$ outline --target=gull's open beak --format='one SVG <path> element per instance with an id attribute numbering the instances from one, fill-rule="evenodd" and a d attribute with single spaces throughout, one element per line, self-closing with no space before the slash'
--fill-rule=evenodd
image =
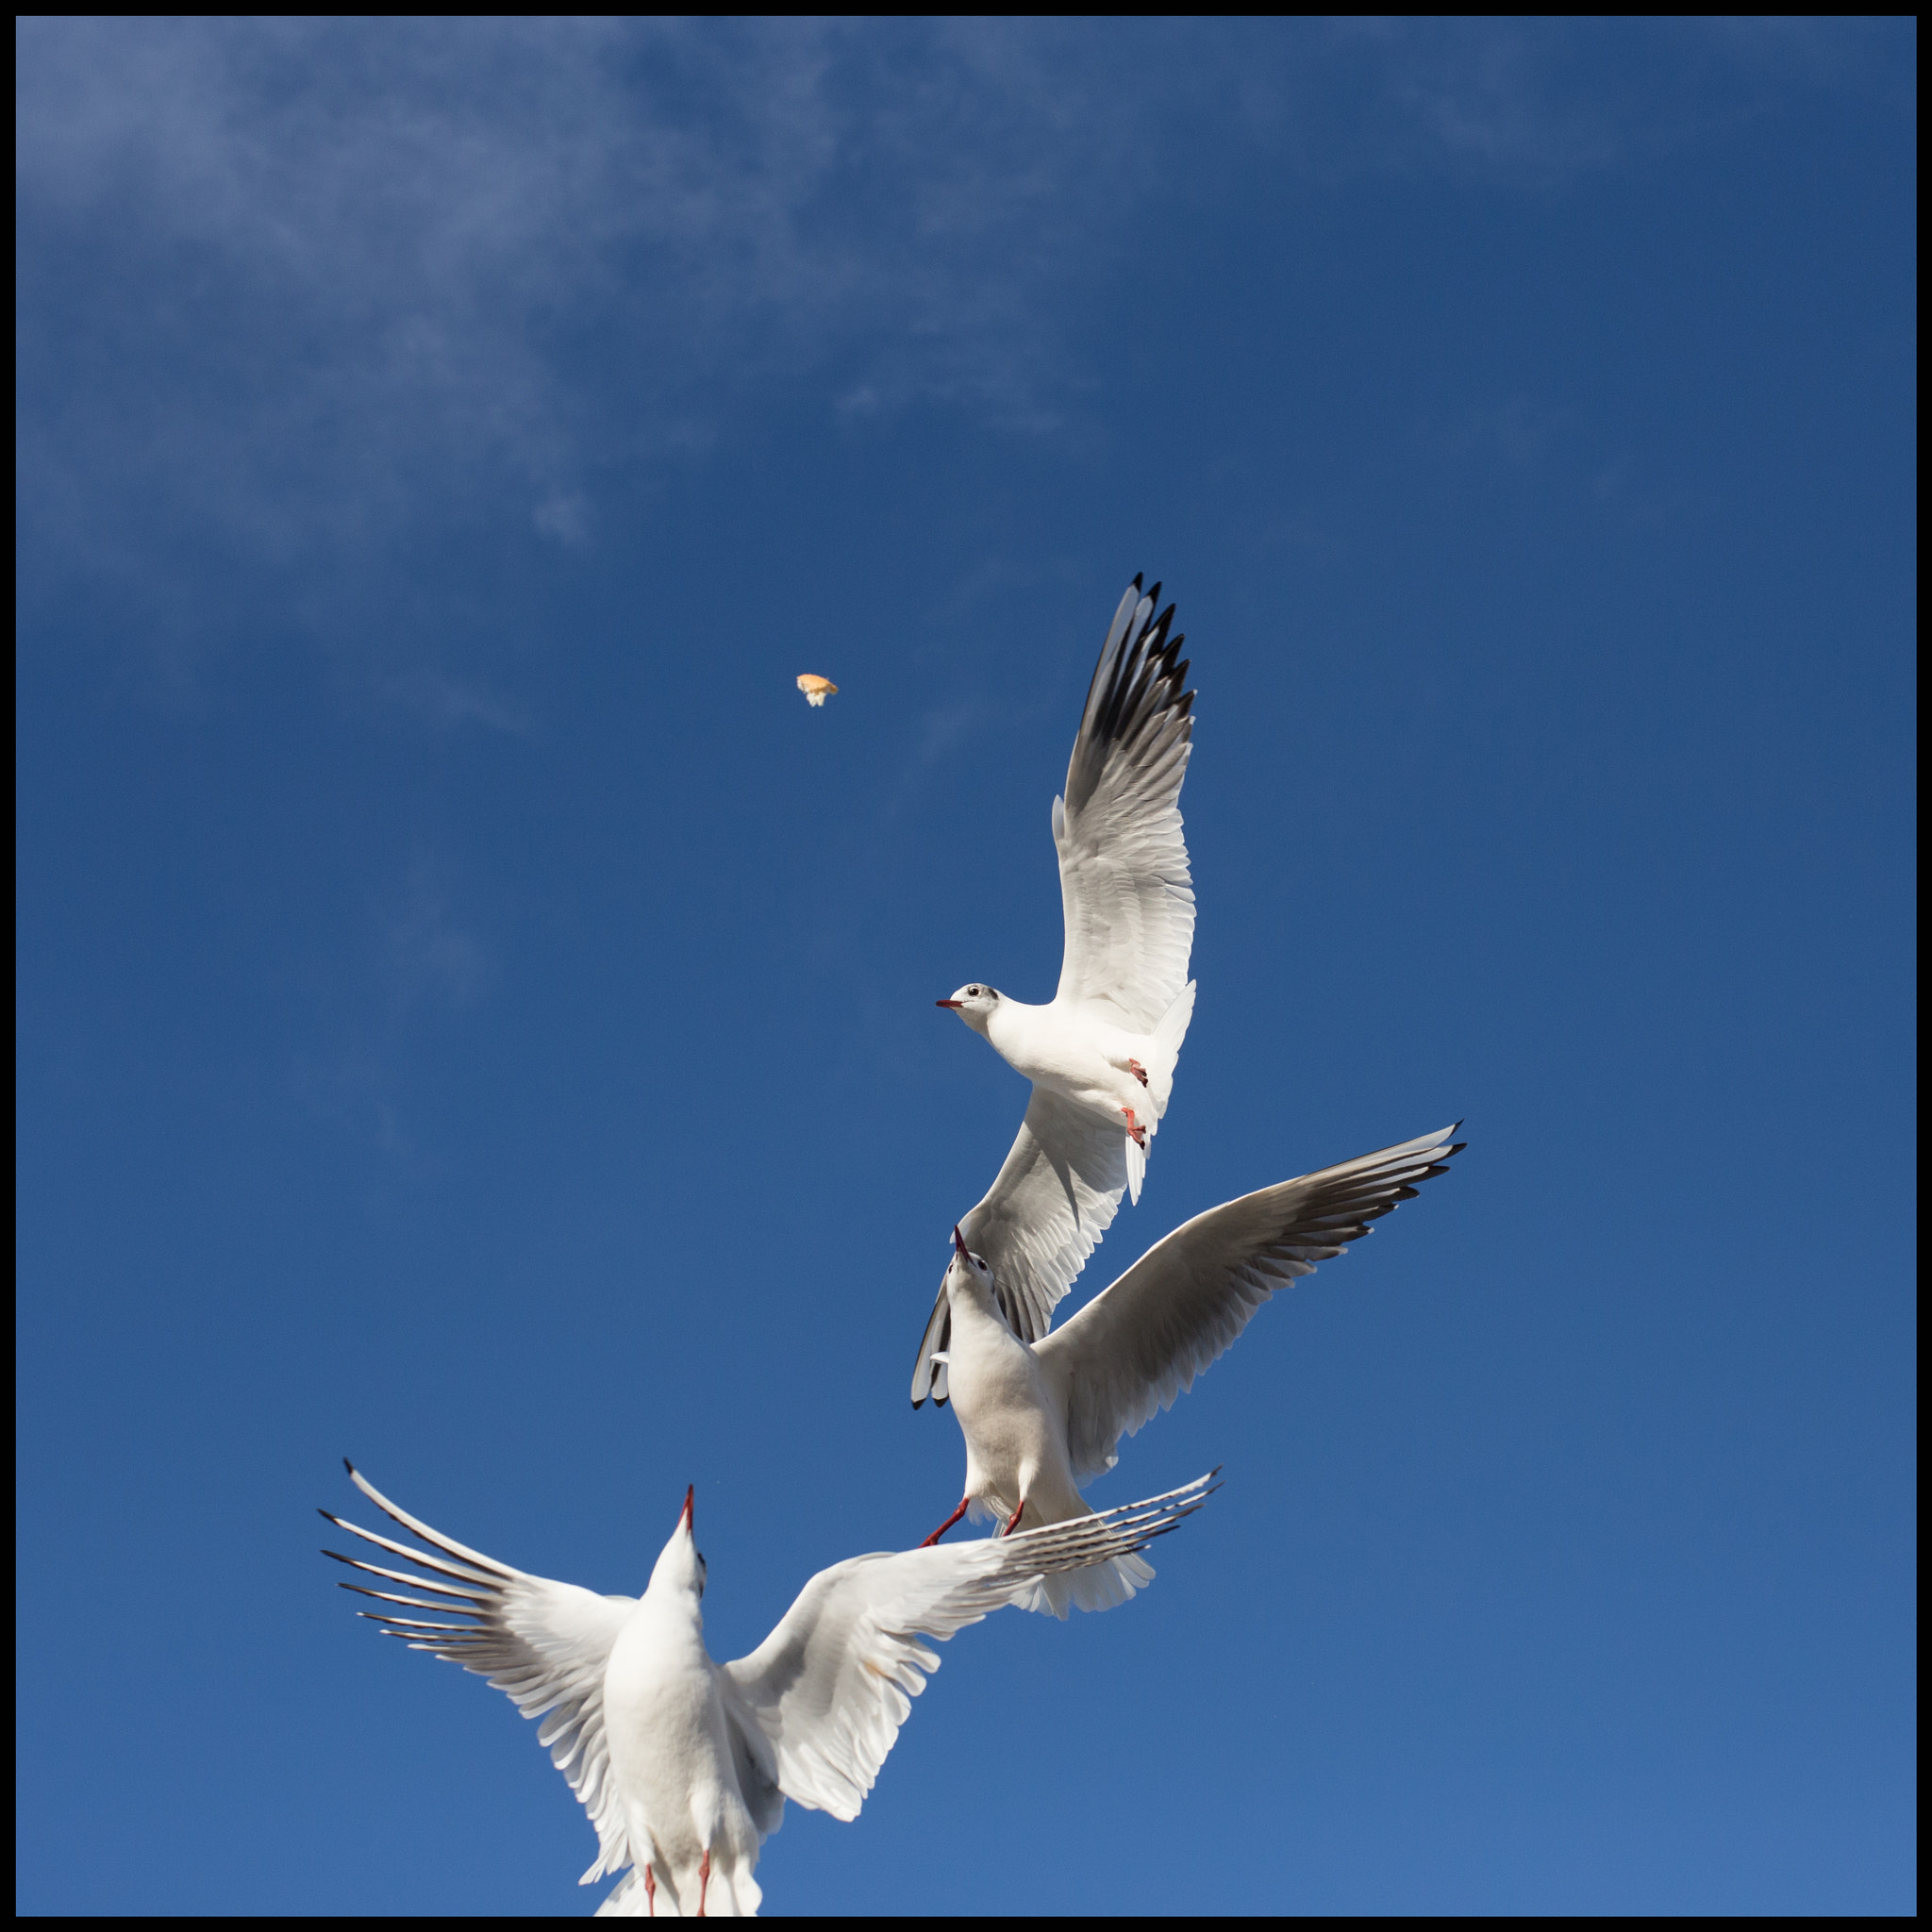
<path id="1" fill-rule="evenodd" d="M 956 1224 L 953 1235 L 957 1254 L 960 1259 L 968 1258 L 969 1251 L 958 1225 Z"/>
<path id="2" fill-rule="evenodd" d="M 960 1009 L 964 1003 L 957 999 L 945 998 L 935 1001 L 935 1007 L 953 1009 Z"/>
<path id="3" fill-rule="evenodd" d="M 687 1494 L 680 1520 L 680 1526 L 689 1534 L 694 1534 L 694 1485 L 688 1486 Z"/>

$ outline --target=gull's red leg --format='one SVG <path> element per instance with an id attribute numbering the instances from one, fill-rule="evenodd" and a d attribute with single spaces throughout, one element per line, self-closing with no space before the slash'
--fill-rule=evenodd
<path id="1" fill-rule="evenodd" d="M 967 1511 L 970 1504 L 970 1498 L 962 1498 L 960 1504 L 940 1527 L 930 1534 L 919 1546 L 923 1548 L 937 1545 L 947 1531 L 960 1521 Z"/>
<path id="2" fill-rule="evenodd" d="M 700 1870 L 701 1887 L 697 1916 L 707 1916 L 706 1903 L 710 1867 L 710 1854 L 708 1847 L 703 1856 Z"/>
<path id="3" fill-rule="evenodd" d="M 647 1862 L 644 1868 L 644 1882 L 647 1897 L 648 1916 L 655 1917 L 655 1878 L 651 1864 Z"/>
<path id="4" fill-rule="evenodd" d="M 1136 1059 L 1130 1058 L 1126 1063 L 1127 1069 L 1140 1082 L 1145 1088 L 1148 1084 L 1148 1076 L 1142 1065 Z"/>
<path id="5" fill-rule="evenodd" d="M 1012 1514 L 1002 1532 L 1002 1536 L 1009 1536 L 1014 1533 L 1025 1507 L 1025 1502 L 1024 1497 Z"/>
<path id="6" fill-rule="evenodd" d="M 1128 1133 L 1144 1151 L 1146 1138 L 1144 1129 L 1138 1122 L 1135 1109 L 1127 1107 L 1120 1109 L 1126 1121 Z"/>

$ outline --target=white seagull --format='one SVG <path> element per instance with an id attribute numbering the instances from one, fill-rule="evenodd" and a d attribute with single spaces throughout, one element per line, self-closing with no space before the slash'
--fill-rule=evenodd
<path id="1" fill-rule="evenodd" d="M 391 1635 L 485 1676 L 531 1718 L 547 1716 L 538 1735 L 589 1814 L 601 1848 L 581 1884 L 631 1867 L 597 1915 L 753 1914 L 762 1895 L 752 1875 L 763 1838 L 779 1827 L 785 1799 L 854 1820 L 937 1657 L 921 1639 L 942 1640 L 1073 1568 L 1131 1556 L 1201 1506 L 1209 1476 L 1166 1495 L 1063 1526 L 1006 1540 L 853 1557 L 815 1574 L 773 1633 L 751 1656 L 719 1666 L 708 1655 L 702 1634 L 706 1561 L 694 1545 L 692 1491 L 640 1599 L 601 1594 L 518 1571 L 458 1543 L 400 1509 L 348 1464 L 352 1481 L 377 1507 L 431 1549 L 427 1555 L 322 1510 L 328 1522 L 428 1574 L 426 1577 L 328 1551 L 337 1560 L 425 1595 L 342 1585 L 384 1603 L 469 1620 L 431 1623 L 391 1610 L 363 1612 Z"/>
<path id="2" fill-rule="evenodd" d="M 959 1224 L 972 1246 L 994 1264 L 1001 1305 L 1021 1338 L 1035 1341 L 1113 1218 L 1124 1190 L 1138 1203 L 1149 1142 L 1166 1108 L 1196 989 L 1188 978 L 1195 904 L 1177 802 L 1191 748 L 1191 702 L 1171 606 L 1156 616 L 1160 586 L 1144 592 L 1138 575 L 1119 605 L 1096 664 L 1064 787 L 1051 808 L 1066 924 L 1062 974 L 1053 1001 L 1030 1006 L 974 981 L 942 1001 L 1034 1085 L 1019 1134 L 989 1193 Z M 946 1401 L 942 1294 L 920 1348 L 911 1399 Z"/>
<path id="3" fill-rule="evenodd" d="M 1341 1253 L 1461 1150 L 1453 1127 L 1246 1195 L 1200 1214 L 1169 1235 L 1060 1327 L 1035 1343 L 1017 1335 L 1003 1312 L 996 1273 L 956 1229 L 956 1253 L 941 1289 L 941 1304 L 949 1308 L 951 1391 L 968 1453 L 965 1491 L 958 1507 L 926 1541 L 930 1547 L 969 1511 L 1004 1522 L 1007 1532 L 1083 1519 L 1090 1513 L 1079 1488 L 1115 1466 L 1118 1441 L 1174 1403 L 1225 1351 L 1274 1291 Z M 1126 1599 L 1154 1574 L 1138 1556 L 1128 1555 L 1077 1574 L 1049 1578 L 1024 1600 L 1028 1607 L 1104 1609 Z"/>

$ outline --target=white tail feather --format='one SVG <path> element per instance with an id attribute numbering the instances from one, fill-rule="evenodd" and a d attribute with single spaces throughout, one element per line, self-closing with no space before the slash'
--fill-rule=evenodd
<path id="1" fill-rule="evenodd" d="M 1117 1557 L 1078 1570 L 1043 1576 L 1025 1592 L 1011 1599 L 1016 1607 L 1067 1619 L 1072 1608 L 1099 1613 L 1124 1603 L 1153 1580 L 1156 1574 L 1152 1565 L 1137 1555 Z"/>
<path id="2" fill-rule="evenodd" d="M 1145 1068 L 1153 1116 L 1157 1122 L 1163 1116 L 1169 1103 L 1177 1058 L 1191 1019 L 1197 983 L 1191 980 L 1175 998 L 1150 1035 L 1152 1058 Z"/>

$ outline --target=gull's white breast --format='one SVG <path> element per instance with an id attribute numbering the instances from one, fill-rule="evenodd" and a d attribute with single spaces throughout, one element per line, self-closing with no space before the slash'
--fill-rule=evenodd
<path id="1" fill-rule="evenodd" d="M 724 1707 L 701 1637 L 684 1614 L 659 1612 L 647 1596 L 620 1635 L 606 1668 L 605 1725 L 612 1774 L 624 1798 L 634 1859 L 641 1868 L 656 1857 L 668 1868 L 687 1911 L 695 1909 L 697 1869 L 707 1848 L 713 1852 L 714 1874 L 724 1859 L 755 1858 L 759 1840 L 739 1788 Z"/>
<path id="2" fill-rule="evenodd" d="M 1138 1042 L 1056 1001 L 1042 1008 L 1003 998 L 988 1019 L 987 1038 L 1015 1070 L 1034 1082 L 1091 1105 L 1112 1100 L 1117 1091 L 1139 1092 L 1138 1083 L 1113 1061 L 1125 1059 Z"/>

